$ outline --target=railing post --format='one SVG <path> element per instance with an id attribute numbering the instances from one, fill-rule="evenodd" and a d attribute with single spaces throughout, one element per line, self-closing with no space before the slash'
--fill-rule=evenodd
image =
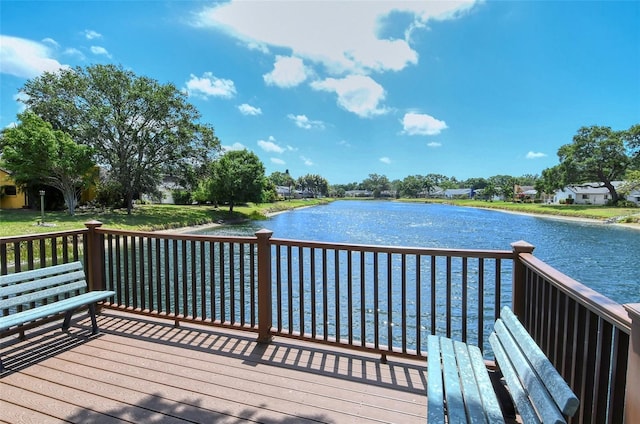
<path id="1" fill-rule="evenodd" d="M 272 292 L 271 288 L 272 284 L 271 277 L 271 246 L 270 239 L 273 234 L 271 230 L 263 229 L 256 232 L 258 253 L 258 325 L 259 333 L 257 341 L 260 343 L 269 343 L 272 339 L 271 331 L 272 325 Z"/>
<path id="2" fill-rule="evenodd" d="M 85 253 L 85 263 L 87 268 L 86 271 L 88 287 L 90 291 L 97 290 L 104 290 L 104 282 L 102 278 L 102 259 L 103 261 L 102 248 L 99 235 L 98 235 L 95 230 L 103 225 L 101 221 L 92 220 L 84 224 L 88 229 L 88 235 L 87 250 Z"/>
<path id="3" fill-rule="evenodd" d="M 624 306 L 628 313 L 631 319 L 631 329 L 628 356 L 624 417 L 625 424 L 640 423 L 640 327 L 640 303 L 634 304 L 625 304 Z"/>
<path id="4" fill-rule="evenodd" d="M 526 274 L 526 269 L 519 259 L 519 255 L 525 253 L 532 254 L 535 247 L 526 241 L 521 240 L 511 244 L 514 255 L 512 289 L 512 309 L 515 315 L 522 318 L 525 311 L 525 288 L 524 286 Z"/>

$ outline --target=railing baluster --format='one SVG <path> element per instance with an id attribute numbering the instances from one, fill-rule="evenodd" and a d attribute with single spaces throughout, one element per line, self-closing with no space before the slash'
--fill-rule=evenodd
<path id="1" fill-rule="evenodd" d="M 462 282 L 461 280 L 462 288 L 462 312 L 461 310 L 462 318 L 461 316 L 462 324 L 462 341 L 467 343 L 468 334 L 467 330 L 468 310 L 468 275 L 467 258 L 463 256 L 462 261 Z"/>
<path id="2" fill-rule="evenodd" d="M 317 315 L 316 282 L 316 249 L 313 247 L 311 247 L 310 252 L 310 283 L 311 305 L 311 338 L 314 339 L 317 337 L 317 320 L 316 313 Z"/>

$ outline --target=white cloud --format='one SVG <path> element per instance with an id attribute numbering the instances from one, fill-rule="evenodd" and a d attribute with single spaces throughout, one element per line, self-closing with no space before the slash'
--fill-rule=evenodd
<path id="1" fill-rule="evenodd" d="M 245 149 L 246 147 L 242 144 L 238 142 L 233 143 L 235 144 L 229 145 L 222 145 L 221 148 L 223 152 L 232 151 L 240 151 Z"/>
<path id="2" fill-rule="evenodd" d="M 275 164 L 280 165 L 285 165 L 286 163 L 285 161 L 279 158 L 270 158 L 270 161 Z"/>
<path id="3" fill-rule="evenodd" d="M 288 114 L 287 117 L 294 122 L 296 126 L 300 128 L 307 129 L 317 128 L 321 129 L 325 127 L 323 121 L 311 120 L 305 115 L 298 115 Z"/>
<path id="4" fill-rule="evenodd" d="M 354 72 L 363 73 L 400 70 L 418 61 L 418 54 L 410 45 L 410 34 L 417 29 L 426 27 L 426 23 L 432 20 L 453 19 L 472 7 L 475 1 L 409 2 L 332 2 L 328 4 L 324 2 L 255 2 L 232 1 L 205 7 L 196 16 L 194 25 L 204 27 L 217 27 L 249 46 L 262 45 L 291 50 L 294 56 L 322 64 L 329 73 L 336 75 Z M 393 36 L 381 37 L 383 25 L 392 12 L 404 12 L 409 19 L 404 24 L 404 38 Z"/>
<path id="5" fill-rule="evenodd" d="M 63 69 L 69 68 L 69 66 L 60 63 L 52 57 L 52 53 L 49 47 L 44 44 L 30 40 L 15 37 L 0 35 L 0 64 L 0 73 L 13 75 L 22 78 L 33 78 L 45 72 L 53 72 Z"/>
<path id="6" fill-rule="evenodd" d="M 313 166 L 314 164 L 311 160 L 303 156 L 300 156 L 300 159 L 303 161 L 304 165 L 309 166 Z"/>
<path id="7" fill-rule="evenodd" d="M 102 35 L 99 33 L 93 30 L 85 30 L 84 33 L 85 38 L 89 40 L 97 39 L 98 38 L 102 38 Z"/>
<path id="8" fill-rule="evenodd" d="M 72 56 L 72 57 L 76 57 L 81 60 L 85 60 L 85 55 L 79 50 L 75 48 L 68 48 L 63 51 L 64 56 L 65 55 Z"/>
<path id="9" fill-rule="evenodd" d="M 253 116 L 262 114 L 262 112 L 261 108 L 255 107 L 250 105 L 246 103 L 239 105 L 238 108 L 243 115 L 249 115 Z"/>
<path id="10" fill-rule="evenodd" d="M 107 58 L 111 58 L 112 57 L 110 53 L 103 47 L 99 46 L 91 46 L 90 49 L 91 52 L 96 55 L 103 55 L 109 57 Z"/>
<path id="11" fill-rule="evenodd" d="M 386 164 L 390 164 L 391 163 L 391 159 L 387 157 L 382 157 L 378 160 L 381 162 Z"/>
<path id="12" fill-rule="evenodd" d="M 317 90 L 321 90 L 336 93 L 338 97 L 337 101 L 340 106 L 346 110 L 354 113 L 361 117 L 368 117 L 387 113 L 389 109 L 379 106 L 386 96 L 384 88 L 370 77 L 361 75 L 351 75 L 341 79 L 328 78 L 323 81 L 312 82 L 311 87 Z"/>
<path id="13" fill-rule="evenodd" d="M 276 56 L 276 60 L 274 64 L 274 69 L 269 73 L 263 75 L 263 79 L 267 85 L 274 85 L 279 87 L 288 88 L 299 85 L 307 79 L 309 73 L 300 58 L 294 57 Z"/>
<path id="14" fill-rule="evenodd" d="M 235 85 L 232 80 L 217 78 L 210 72 L 205 72 L 201 78 L 191 74 L 190 79 L 186 84 L 187 91 L 190 96 L 192 95 L 199 96 L 206 98 L 210 96 L 228 98 L 234 97 L 236 93 Z"/>
<path id="15" fill-rule="evenodd" d="M 537 159 L 542 158 L 547 156 L 547 154 L 541 152 L 537 152 L 529 151 L 526 156 L 527 159 Z"/>
<path id="16" fill-rule="evenodd" d="M 298 149 L 292 146 L 288 145 L 286 147 L 288 151 L 297 151 Z"/>
<path id="17" fill-rule="evenodd" d="M 57 43 L 54 39 L 47 37 L 42 40 L 43 43 L 49 44 L 56 48 L 59 48 L 59 43 Z"/>
<path id="18" fill-rule="evenodd" d="M 440 134 L 441 131 L 448 128 L 445 122 L 426 114 L 412 113 L 413 112 L 405 114 L 402 121 L 404 134 L 413 135 L 435 135 Z"/>
<path id="19" fill-rule="evenodd" d="M 442 146 L 442 143 L 433 141 L 434 142 L 430 142 L 426 144 L 428 145 L 426 146 L 434 148 Z"/>
<path id="20" fill-rule="evenodd" d="M 263 140 L 259 140 L 257 143 L 259 147 L 268 152 L 282 153 L 286 150 L 285 149 L 275 143 L 275 139 L 271 135 L 267 141 Z"/>

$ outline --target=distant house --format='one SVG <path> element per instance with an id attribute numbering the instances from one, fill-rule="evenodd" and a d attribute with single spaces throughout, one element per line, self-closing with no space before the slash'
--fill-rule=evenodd
<path id="1" fill-rule="evenodd" d="M 372 197 L 374 193 L 368 190 L 349 190 L 345 191 L 345 197 Z"/>
<path id="2" fill-rule="evenodd" d="M 572 202 L 576 204 L 593 205 L 606 205 L 611 199 L 611 195 L 609 189 L 605 187 L 600 183 L 586 183 L 578 185 L 568 186 L 556 191 L 553 200 L 554 203 L 568 203 Z M 640 205 L 640 190 L 633 190 L 625 199 Z M 623 181 L 613 181 L 612 184 L 617 190 Z"/>
<path id="3" fill-rule="evenodd" d="M 471 188 L 463 188 L 461 189 L 446 189 L 444 192 L 444 197 L 448 199 L 474 198 L 474 190 Z"/>
<path id="4" fill-rule="evenodd" d="M 522 202 L 533 202 L 536 198 L 538 193 L 533 186 L 521 186 L 516 184 L 514 187 L 514 192 L 515 200 Z"/>
<path id="5" fill-rule="evenodd" d="M 28 201 L 27 194 L 17 187 L 9 171 L 0 168 L 0 209 L 20 209 L 28 206 Z"/>

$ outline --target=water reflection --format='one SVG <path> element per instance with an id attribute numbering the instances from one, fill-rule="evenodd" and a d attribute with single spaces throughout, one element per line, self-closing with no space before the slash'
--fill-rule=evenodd
<path id="1" fill-rule="evenodd" d="M 256 221 L 245 224 L 204 230 L 208 233 L 230 235 L 248 235 L 264 227 L 273 231 L 276 238 L 381 245 L 482 249 L 510 249 L 511 242 L 524 240 L 536 246 L 535 255 L 564 273 L 620 303 L 640 302 L 640 231 L 622 228 L 611 225 L 583 223 L 447 205 L 368 201 L 337 201 L 326 205 L 279 214 L 266 221 Z"/>

